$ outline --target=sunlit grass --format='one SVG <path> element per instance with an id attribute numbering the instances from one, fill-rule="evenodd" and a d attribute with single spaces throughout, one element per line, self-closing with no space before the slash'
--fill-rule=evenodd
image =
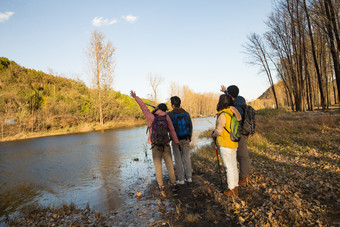
<path id="1" fill-rule="evenodd" d="M 257 133 L 252 136 L 248 138 L 248 146 L 251 147 L 256 147 L 258 149 L 263 150 L 268 148 L 270 144 L 268 140 L 264 137 Z"/>
<path id="2" fill-rule="evenodd" d="M 285 113 L 287 113 L 290 111 L 286 108 L 280 108 L 278 109 L 265 109 L 257 110 L 256 113 L 257 116 L 270 117 L 276 117 Z"/>
<path id="3" fill-rule="evenodd" d="M 206 130 L 200 133 L 198 137 L 200 138 L 209 137 L 212 132 L 214 129 L 212 128 L 207 130 Z"/>
<path id="4" fill-rule="evenodd" d="M 261 137 L 265 137 L 267 141 L 273 144 L 298 147 L 319 149 L 325 151 L 330 149 L 333 150 L 339 150 L 339 146 L 340 140 L 338 135 L 340 134 L 339 116 L 334 116 L 329 114 L 315 113 L 291 113 L 271 118 L 258 118 L 256 125 L 257 134 L 261 135 Z"/>

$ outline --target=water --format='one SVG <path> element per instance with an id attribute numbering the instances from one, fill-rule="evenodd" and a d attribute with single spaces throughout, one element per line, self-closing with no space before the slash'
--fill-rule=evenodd
<path id="1" fill-rule="evenodd" d="M 129 201 L 129 196 L 137 190 L 142 191 L 151 181 L 155 180 L 150 147 L 147 143 L 146 126 L 125 129 L 107 130 L 106 131 L 67 135 L 0 143 L 0 218 L 3 214 L 13 212 L 25 205 L 32 203 L 36 203 L 47 206 L 73 203 L 78 206 L 84 207 L 88 204 L 94 209 L 102 211 L 110 211 Z M 198 139 L 199 133 L 214 126 L 214 117 L 193 119 L 194 133 L 192 142 L 196 145 L 201 145 L 207 143 L 207 139 Z"/>

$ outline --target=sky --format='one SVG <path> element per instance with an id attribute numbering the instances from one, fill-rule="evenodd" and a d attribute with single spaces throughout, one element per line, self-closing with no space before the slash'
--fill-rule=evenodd
<path id="1" fill-rule="evenodd" d="M 0 9 L 0 57 L 6 57 L 24 67 L 63 76 L 69 78 L 81 80 L 91 87 L 91 77 L 89 73 L 85 52 L 89 45 L 91 34 L 96 30 L 102 32 L 115 48 L 115 65 L 113 89 L 127 95 L 130 90 L 135 90 L 138 96 L 146 98 L 153 92 L 147 78 L 149 74 L 161 76 L 163 80 L 159 87 L 159 95 L 164 102 L 170 95 L 170 83 L 175 82 L 182 86 L 187 86 L 195 92 L 200 93 L 212 92 L 219 94 L 220 85 L 237 85 L 240 90 L 240 94 L 248 100 L 253 100 L 260 96 L 269 86 L 266 75 L 260 73 L 260 68 L 248 64 L 244 46 L 247 42 L 247 36 L 254 32 L 261 35 L 266 31 L 265 22 L 272 10 L 272 0 L 170 0 L 44 0 L 1 0 Z"/>

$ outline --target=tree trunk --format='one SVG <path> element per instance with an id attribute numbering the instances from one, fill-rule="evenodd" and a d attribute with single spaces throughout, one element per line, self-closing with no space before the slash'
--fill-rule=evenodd
<path id="1" fill-rule="evenodd" d="M 308 33 L 310 38 L 312 51 L 313 58 L 318 80 L 320 93 L 321 103 L 322 109 L 325 109 L 325 99 L 322 87 L 322 81 L 321 74 L 317 60 L 316 55 L 315 45 L 314 42 L 311 25 L 310 21 L 309 14 L 306 4 L 306 0 L 304 0 L 304 7 L 306 15 L 308 28 Z"/>
<path id="2" fill-rule="evenodd" d="M 339 34 L 335 20 L 334 12 L 334 8 L 330 0 L 324 0 L 325 11 L 327 16 L 326 25 L 327 34 L 329 38 L 330 50 L 331 53 L 334 66 L 334 70 L 336 78 L 337 87 L 338 93 L 338 102 L 340 101 L 339 96 L 340 98 L 340 68 L 339 49 L 340 47 Z M 336 49 L 335 42 L 337 43 L 338 47 L 338 52 Z M 332 27 L 331 22 L 333 25 L 333 30 Z M 334 35 L 333 33 L 334 30 Z"/>

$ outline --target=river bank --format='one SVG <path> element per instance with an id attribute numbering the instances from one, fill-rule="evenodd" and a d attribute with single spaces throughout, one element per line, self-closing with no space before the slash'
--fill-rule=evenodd
<path id="1" fill-rule="evenodd" d="M 7 223 L 11 226 L 43 225 L 56 226 L 64 225 L 69 226 L 203 226 L 334 226 L 340 225 L 340 137 L 340 113 L 338 109 L 324 112 L 294 113 L 272 113 L 257 118 L 257 132 L 248 142 L 249 151 L 252 162 L 252 172 L 249 184 L 239 189 L 240 197 L 230 198 L 225 198 L 222 191 L 226 189 L 226 178 L 223 174 L 223 186 L 221 187 L 214 145 L 210 144 L 197 149 L 192 154 L 192 162 L 194 171 L 193 183 L 181 185 L 178 191 L 174 193 L 167 187 L 165 193 L 160 193 L 157 189 L 155 179 L 149 181 L 144 189 L 139 187 L 141 179 L 137 179 L 133 193 L 129 194 L 131 202 L 116 210 L 104 213 L 87 208 L 78 208 L 69 204 L 57 207 L 27 207 L 21 211 L 19 216 L 7 216 Z M 148 162 L 148 167 L 152 168 L 152 162 Z"/>
<path id="2" fill-rule="evenodd" d="M 36 138 L 45 137 L 73 134 L 90 132 L 99 131 L 113 129 L 124 128 L 128 128 L 142 125 L 146 124 L 146 121 L 142 119 L 138 120 L 134 118 L 130 118 L 132 119 L 127 119 L 116 121 L 109 121 L 102 125 L 96 122 L 94 123 L 84 123 L 76 126 L 70 127 L 66 127 L 62 129 L 50 131 L 30 132 L 23 133 L 23 132 L 19 133 L 14 136 L 9 136 L 2 138 L 0 136 L 0 142 L 3 142 L 20 140 Z"/>

